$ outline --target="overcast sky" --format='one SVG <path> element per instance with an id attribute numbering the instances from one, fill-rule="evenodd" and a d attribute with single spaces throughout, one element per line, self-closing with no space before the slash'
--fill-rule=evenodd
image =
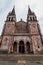
<path id="1" fill-rule="evenodd" d="M 43 0 L 0 0 L 0 35 L 2 32 L 3 28 L 6 18 L 7 14 L 11 11 L 14 5 L 15 5 L 15 8 L 17 21 L 21 19 L 22 18 L 25 22 L 27 17 L 28 5 L 29 5 L 32 11 L 34 11 L 36 15 L 38 20 L 39 20 L 39 24 L 41 29 L 42 35 L 43 33 Z"/>

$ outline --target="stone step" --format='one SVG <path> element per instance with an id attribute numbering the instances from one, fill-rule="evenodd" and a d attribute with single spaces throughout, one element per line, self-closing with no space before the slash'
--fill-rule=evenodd
<path id="1" fill-rule="evenodd" d="M 0 57 L 0 61 L 16 61 L 20 60 L 33 61 L 43 61 L 43 55 L 34 55 L 22 54 L 18 55 L 20 54 L 16 55 L 12 54 L 1 54 Z"/>
<path id="2" fill-rule="evenodd" d="M 35 61 L 26 61 L 28 62 L 24 61 L 22 62 L 21 60 L 22 63 L 14 61 L 0 61 L 0 65 L 43 65 L 43 62 L 42 61 L 38 62 L 40 61 L 33 62 Z M 23 64 L 23 62 L 24 62 L 24 63 Z"/>

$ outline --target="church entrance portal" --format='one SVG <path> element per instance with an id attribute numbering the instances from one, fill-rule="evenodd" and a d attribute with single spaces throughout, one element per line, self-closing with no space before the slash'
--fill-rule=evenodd
<path id="1" fill-rule="evenodd" d="M 21 41 L 19 43 L 19 53 L 24 53 L 25 52 L 24 43 L 25 42 Z"/>
<path id="2" fill-rule="evenodd" d="M 16 41 L 15 41 L 13 45 L 13 53 L 22 53 L 20 54 L 29 53 L 27 54 L 32 53 L 33 53 L 33 49 L 32 46 L 28 40 L 25 45 L 24 43 L 25 42 L 21 40 L 21 42 L 20 40 L 18 44 Z M 26 47 L 25 48 L 25 46 L 26 46 Z"/>
<path id="3" fill-rule="evenodd" d="M 17 53 L 17 42 L 14 42 L 13 47 L 13 52 L 16 53 Z"/>
<path id="4" fill-rule="evenodd" d="M 28 42 L 27 41 L 26 46 L 27 53 L 30 53 L 30 43 Z"/>

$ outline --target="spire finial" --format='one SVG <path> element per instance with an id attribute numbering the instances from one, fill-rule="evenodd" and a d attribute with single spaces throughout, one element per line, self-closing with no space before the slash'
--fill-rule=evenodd
<path id="1" fill-rule="evenodd" d="M 15 4 L 13 8 L 15 11 Z"/>
<path id="2" fill-rule="evenodd" d="M 30 7 L 28 4 L 28 11 Z"/>

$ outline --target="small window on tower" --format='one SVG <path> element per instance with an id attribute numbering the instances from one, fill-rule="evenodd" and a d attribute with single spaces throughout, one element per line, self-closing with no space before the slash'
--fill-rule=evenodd
<path id="1" fill-rule="evenodd" d="M 36 44 L 39 44 L 39 39 L 36 39 Z"/>
<path id="2" fill-rule="evenodd" d="M 36 39 L 35 43 L 37 44 L 38 48 L 41 48 L 39 47 L 40 43 L 39 39 Z"/>
<path id="3" fill-rule="evenodd" d="M 37 19 L 35 15 L 35 17 L 35 22 Z"/>
<path id="4" fill-rule="evenodd" d="M 6 37 L 5 41 L 5 45 L 8 45 L 9 41 Z"/>
<path id="5" fill-rule="evenodd" d="M 9 20 L 10 22 L 10 18 L 9 16 Z"/>
<path id="6" fill-rule="evenodd" d="M 30 17 L 31 22 L 32 21 L 32 17 Z"/>

